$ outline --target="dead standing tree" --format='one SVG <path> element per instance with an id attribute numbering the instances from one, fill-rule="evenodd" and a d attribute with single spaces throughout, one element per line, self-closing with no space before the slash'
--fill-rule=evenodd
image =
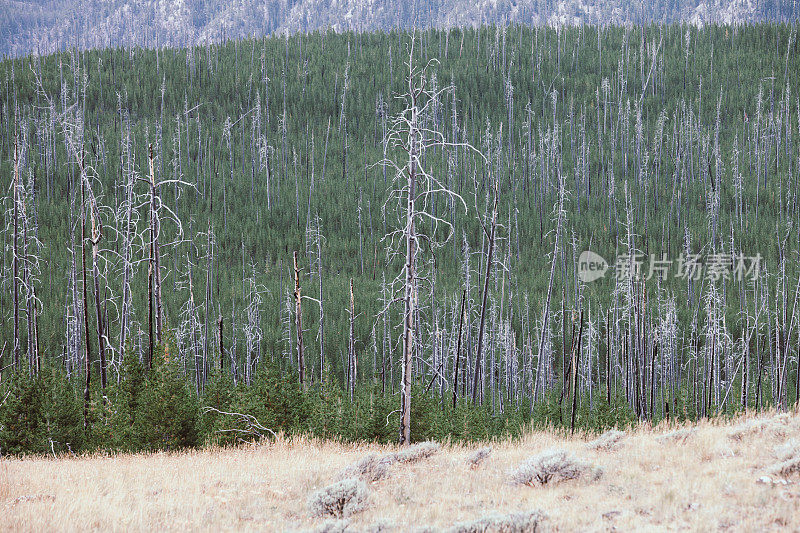
<path id="1" fill-rule="evenodd" d="M 446 141 L 441 133 L 425 127 L 425 118 L 430 111 L 431 104 L 440 100 L 440 96 L 453 87 L 431 90 L 426 87 L 427 73 L 432 61 L 421 69 L 414 67 L 413 36 L 407 64 L 407 92 L 396 97 L 405 103 L 404 109 L 392 120 L 392 125 L 386 135 L 386 143 L 399 157 L 395 160 L 388 156 L 378 164 L 395 168 L 393 186 L 384 208 L 394 203 L 397 216 L 397 228 L 385 236 L 390 256 L 399 255 L 402 245 L 404 262 L 403 270 L 393 281 L 396 297 L 387 303 L 387 307 L 393 303 L 403 301 L 400 423 L 399 432 L 400 444 L 407 445 L 411 443 L 411 399 L 414 350 L 418 316 L 419 284 L 422 279 L 418 275 L 417 267 L 420 245 L 423 241 L 431 247 L 444 245 L 452 235 L 452 224 L 432 213 L 434 198 L 440 194 L 460 201 L 466 211 L 466 204 L 463 199 L 425 169 L 423 162 L 425 151 L 433 147 L 457 146 Z M 428 229 L 420 232 L 420 223 Z M 446 234 L 444 239 L 439 238 L 444 230 Z"/>
<path id="2" fill-rule="evenodd" d="M 300 280 L 300 270 L 298 264 L 298 254 L 295 250 L 293 255 L 294 273 L 294 282 L 295 286 L 294 290 L 295 310 L 295 321 L 297 340 L 298 370 L 299 374 L 299 381 L 301 388 L 305 388 L 304 380 L 305 372 L 305 366 L 303 337 L 302 320 L 302 302 Z"/>
<path id="3" fill-rule="evenodd" d="M 162 342 L 164 312 L 162 303 L 160 250 L 162 246 L 173 246 L 180 244 L 183 240 L 183 233 L 182 224 L 175 211 L 166 205 L 161 198 L 160 189 L 166 185 L 195 187 L 194 185 L 181 179 L 168 179 L 156 180 L 155 171 L 155 157 L 153 145 L 149 144 L 149 179 L 137 177 L 140 181 L 147 183 L 149 187 L 149 194 L 146 202 L 148 206 L 148 303 L 148 330 L 149 338 L 148 357 L 146 363 L 148 369 L 152 367 L 153 357 L 155 346 Z M 164 218 L 171 219 L 176 225 L 176 236 L 174 240 L 162 245 L 161 240 L 161 225 Z"/>
<path id="4" fill-rule="evenodd" d="M 93 167 L 85 163 L 86 154 L 83 144 L 83 122 L 77 118 L 72 122 L 65 118 L 63 124 L 66 140 L 71 156 L 77 164 L 81 179 L 81 253 L 82 271 L 84 336 L 86 348 L 86 378 L 84 394 L 84 425 L 89 426 L 88 415 L 90 399 L 91 361 L 91 349 L 88 311 L 89 311 L 87 271 L 85 257 L 87 210 L 91 223 L 91 234 L 89 238 L 92 248 L 91 252 L 92 262 L 91 267 L 94 286 L 94 297 L 97 339 L 100 358 L 100 376 L 104 402 L 107 382 L 107 337 L 105 327 L 105 314 L 103 308 L 103 300 L 101 296 L 99 262 L 101 258 L 99 245 L 102 237 L 103 225 L 98 201 L 93 188 L 93 182 L 96 178 L 96 173 Z"/>
<path id="5" fill-rule="evenodd" d="M 13 240 L 12 255 L 13 328 L 13 366 L 18 370 L 22 370 L 20 354 L 25 351 L 28 357 L 28 366 L 31 373 L 38 373 L 40 365 L 38 334 L 38 319 L 41 303 L 36 294 L 36 286 L 39 281 L 36 276 L 40 269 L 38 251 L 42 248 L 37 236 L 36 208 L 34 190 L 34 175 L 30 171 L 27 187 L 22 179 L 21 168 L 25 166 L 25 142 L 24 137 L 22 143 L 14 142 L 14 174 L 10 189 L 12 195 L 10 212 L 6 214 L 8 225 L 4 231 L 12 233 Z M 26 330 L 25 347 L 23 348 L 20 320 L 25 315 Z M 0 373 L 4 366 L 0 363 Z"/>
<path id="6" fill-rule="evenodd" d="M 14 340 L 13 353 L 15 370 L 20 370 L 20 364 L 19 305 L 19 201 L 19 167 L 18 146 L 15 141 L 14 150 L 13 205 L 13 222 L 14 226 L 13 235 L 13 290 L 14 328 L 13 332 Z"/>
<path id="7" fill-rule="evenodd" d="M 496 178 L 493 182 L 493 204 L 489 230 L 481 222 L 484 232 L 488 239 L 488 248 L 486 262 L 486 267 L 484 271 L 484 282 L 482 292 L 482 301 L 477 344 L 473 380 L 472 401 L 475 402 L 478 397 L 478 394 L 482 371 L 482 357 L 485 327 L 485 323 L 487 306 L 487 298 L 489 290 L 489 284 L 492 277 L 493 259 L 497 224 L 498 206 L 498 200 L 499 192 Z"/>

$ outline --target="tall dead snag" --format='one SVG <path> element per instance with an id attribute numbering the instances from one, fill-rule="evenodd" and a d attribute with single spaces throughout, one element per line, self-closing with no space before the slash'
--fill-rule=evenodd
<path id="1" fill-rule="evenodd" d="M 353 281 L 351 277 L 349 286 L 350 288 L 349 325 L 348 358 L 348 387 L 349 397 L 352 402 L 353 399 L 357 375 L 357 358 L 355 346 L 355 329 L 354 325 L 355 315 L 355 307 Z"/>
<path id="2" fill-rule="evenodd" d="M 223 327 L 224 321 L 223 316 L 220 311 L 218 319 L 218 340 L 220 357 L 219 364 L 219 369 L 221 373 L 224 369 L 224 354 L 225 356 L 224 348 L 223 331 Z"/>
<path id="3" fill-rule="evenodd" d="M 118 223 L 117 231 L 122 235 L 122 286 L 121 309 L 119 320 L 119 332 L 118 353 L 123 354 L 126 346 L 126 342 L 130 331 L 130 316 L 132 312 L 131 278 L 132 274 L 132 250 L 138 217 L 134 218 L 134 208 L 135 204 L 134 187 L 135 181 L 134 162 L 129 122 L 127 113 L 121 117 L 124 123 L 125 130 L 123 134 L 121 164 L 125 181 L 124 186 L 125 199 L 120 207 L 121 211 L 117 217 Z"/>
<path id="4" fill-rule="evenodd" d="M 379 163 L 394 168 L 395 176 L 387 203 L 396 202 L 397 228 L 384 238 L 389 241 L 390 254 L 399 255 L 402 242 L 404 265 L 402 271 L 393 281 L 393 285 L 398 288 L 396 300 L 402 301 L 403 308 L 402 327 L 402 356 L 401 397 L 399 439 L 400 444 L 407 445 L 411 443 L 411 411 L 414 347 L 419 341 L 416 333 L 419 316 L 418 307 L 418 288 L 420 281 L 417 270 L 417 262 L 420 242 L 424 241 L 432 247 L 440 246 L 448 241 L 452 233 L 452 224 L 434 214 L 433 207 L 435 196 L 440 193 L 459 200 L 466 210 L 466 205 L 461 197 L 425 170 L 422 161 L 426 150 L 435 147 L 455 146 L 445 141 L 441 133 L 426 127 L 427 120 L 433 113 L 442 93 L 452 90 L 452 87 L 431 90 L 426 88 L 428 64 L 424 69 L 415 69 L 413 43 L 416 37 L 412 37 L 412 43 L 406 65 L 408 69 L 407 92 L 397 98 L 404 101 L 405 107 L 394 119 L 386 137 L 387 144 L 401 157 L 398 161 L 387 158 Z M 429 233 L 425 235 L 419 234 L 417 224 L 423 218 Z M 447 227 L 446 237 L 442 240 L 436 240 L 441 234 L 440 225 Z"/>
<path id="5" fill-rule="evenodd" d="M 89 321 L 88 269 L 86 263 L 86 252 L 87 237 L 86 233 L 87 217 L 91 217 L 91 235 L 88 239 L 92 245 L 92 269 L 98 345 L 100 357 L 101 377 L 101 386 L 105 402 L 106 373 L 107 367 L 106 353 L 105 316 L 100 288 L 100 275 L 98 263 L 100 258 L 99 245 L 102 233 L 102 224 L 99 206 L 92 185 L 92 180 L 95 174 L 93 167 L 85 163 L 85 151 L 83 145 L 83 126 L 79 119 L 75 119 L 73 123 L 65 118 L 63 124 L 67 146 L 71 156 L 77 164 L 80 175 L 81 213 L 81 247 L 82 293 L 83 304 L 82 308 L 85 346 L 84 426 L 89 426 L 89 418 L 91 371 L 91 339 Z"/>
<path id="6" fill-rule="evenodd" d="M 19 161 L 18 146 L 15 140 L 14 149 L 13 205 L 13 305 L 14 320 L 13 318 L 13 330 L 14 342 L 13 353 L 15 370 L 20 370 L 20 364 L 19 305 Z"/>
<path id="7" fill-rule="evenodd" d="M 466 289 L 463 289 L 460 310 L 461 310 L 459 323 L 454 365 L 454 371 L 452 387 L 453 397 L 453 408 L 455 409 L 457 404 L 459 364 L 461 356 L 461 351 L 463 326 L 466 315 L 466 308 L 465 304 L 466 298 Z"/>
<path id="8" fill-rule="evenodd" d="M 10 188 L 11 212 L 6 215 L 14 220 L 10 222 L 13 239 L 12 254 L 13 329 L 12 364 L 17 371 L 22 369 L 22 353 L 26 352 L 29 373 L 36 374 L 39 370 L 38 323 L 38 311 L 39 301 L 36 296 L 36 274 L 39 270 L 39 244 L 36 216 L 35 174 L 30 171 L 27 187 L 21 176 L 21 168 L 25 166 L 25 153 L 26 140 L 24 135 L 21 142 L 14 141 L 14 162 L 12 182 Z M 25 315 L 25 342 L 24 347 L 20 321 Z M 32 206 L 32 213 L 28 213 L 28 205 Z M 0 355 L 0 370 L 4 367 Z"/>
<path id="9" fill-rule="evenodd" d="M 548 341 L 549 333 L 550 310 L 553 288 L 555 280 L 555 270 L 558 259 L 566 210 L 564 206 L 566 198 L 565 179 L 563 173 L 558 172 L 558 202 L 556 206 L 554 215 L 556 220 L 554 240 L 554 248 L 551 260 L 551 267 L 549 277 L 548 287 L 540 321 L 541 327 L 538 346 L 538 353 L 539 369 L 538 376 L 543 376 L 545 371 L 549 371 L 549 356 L 545 351 L 549 352 L 549 345 Z M 537 384 L 535 380 L 534 385 L 533 398 L 536 399 Z M 543 366 L 544 360 L 548 360 L 547 364 Z M 533 401 L 530 408 L 533 409 Z"/>
<path id="10" fill-rule="evenodd" d="M 94 294 L 96 317 L 96 324 L 98 340 L 98 346 L 100 358 L 100 368 L 101 386 L 104 395 L 103 399 L 105 402 L 105 391 L 107 384 L 107 362 L 105 342 L 106 336 L 105 330 L 103 306 L 102 305 L 100 287 L 100 274 L 98 265 L 99 257 L 99 245 L 102 235 L 102 223 L 93 203 L 92 208 L 93 213 L 91 225 L 92 263 L 92 268 L 94 287 Z"/>
<path id="11" fill-rule="evenodd" d="M 162 341 L 164 315 L 162 293 L 162 286 L 160 262 L 162 212 L 165 219 L 172 220 L 176 227 L 176 235 L 174 241 L 167 241 L 164 247 L 175 246 L 184 241 L 182 224 L 175 211 L 162 202 L 160 193 L 161 187 L 172 183 L 179 192 L 178 186 L 195 186 L 179 178 L 156 180 L 155 173 L 155 159 L 153 145 L 149 144 L 149 179 L 139 178 L 147 183 L 149 188 L 148 239 L 148 326 L 149 342 L 146 365 L 148 369 L 152 367 L 155 346 Z M 209 241 L 213 240 L 209 230 Z"/>
<path id="12" fill-rule="evenodd" d="M 85 348 L 85 378 L 84 401 L 84 427 L 89 427 L 89 407 L 91 399 L 90 385 L 91 379 L 91 342 L 89 331 L 88 299 L 87 290 L 86 245 L 86 225 L 85 188 L 81 184 L 81 253 L 82 283 L 83 313 Z"/>
<path id="13" fill-rule="evenodd" d="M 148 329 L 149 339 L 147 369 L 152 368 L 152 364 L 155 345 L 161 342 L 161 326 L 160 279 L 158 255 L 158 223 L 156 207 L 157 185 L 155 179 L 153 145 L 149 144 L 149 183 L 150 187 L 149 210 L 149 228 L 148 287 Z"/>
<path id="14" fill-rule="evenodd" d="M 493 181 L 494 196 L 491 221 L 487 237 L 488 239 L 488 246 L 486 267 L 484 271 L 484 281 L 482 297 L 482 302 L 475 360 L 475 369 L 473 377 L 473 382 L 472 401 L 475 402 L 477 398 L 482 370 L 482 354 L 485 326 L 488 293 L 492 270 L 498 209 L 498 198 L 499 194 L 497 180 Z"/>
<path id="15" fill-rule="evenodd" d="M 418 108 L 417 103 L 419 94 L 413 84 L 413 74 L 409 75 L 409 93 L 411 97 L 411 119 L 409 125 L 408 138 L 407 201 L 405 235 L 406 239 L 406 253 L 404 295 L 403 348 L 401 398 L 400 444 L 410 445 L 411 441 L 410 427 L 411 423 L 411 376 L 412 370 L 415 306 L 417 298 L 416 268 L 417 238 L 415 224 L 416 208 L 415 203 L 416 199 L 417 165 L 419 142 Z M 409 71 L 413 73 L 411 65 L 413 55 L 409 57 Z"/>
<path id="16" fill-rule="evenodd" d="M 574 343 L 571 358 L 571 390 L 572 396 L 571 417 L 571 421 L 570 425 L 572 434 L 575 430 L 578 394 L 579 360 L 582 342 L 584 321 L 583 318 L 583 311 L 581 308 L 580 315 L 578 333 L 576 342 Z"/>
<path id="17" fill-rule="evenodd" d="M 307 243 L 309 256 L 311 257 L 311 264 L 310 269 L 312 273 L 314 269 L 314 265 L 316 266 L 318 287 L 319 325 L 318 333 L 319 341 L 319 349 L 320 357 L 319 361 L 320 369 L 320 382 L 324 381 L 325 377 L 325 365 L 324 324 L 325 320 L 323 298 L 322 261 L 322 243 L 323 237 L 321 231 L 321 223 L 317 213 L 309 225 L 307 232 Z"/>
<path id="18" fill-rule="evenodd" d="M 82 245 L 81 249 L 83 276 L 83 307 L 86 348 L 86 388 L 84 392 L 85 406 L 85 423 L 88 424 L 88 415 L 87 411 L 90 398 L 89 386 L 90 380 L 91 347 L 89 329 L 89 308 L 87 271 L 86 262 L 86 240 L 87 208 L 91 219 L 91 233 L 88 239 L 91 244 L 92 272 L 96 318 L 96 329 L 100 359 L 100 368 L 101 386 L 104 402 L 107 381 L 106 335 L 104 326 L 105 316 L 102 304 L 104 300 L 101 296 L 99 262 L 99 245 L 102 235 L 102 224 L 99 207 L 92 186 L 90 175 L 92 168 L 84 163 L 84 153 L 81 147 L 80 154 L 75 146 L 71 145 L 80 167 L 81 181 L 82 212 L 81 219 Z"/>
<path id="19" fill-rule="evenodd" d="M 304 387 L 305 365 L 303 347 L 302 311 L 302 302 L 300 282 L 300 271 L 298 265 L 298 256 L 297 251 L 294 251 L 293 259 L 294 267 L 294 279 L 295 287 L 294 291 L 295 307 L 295 320 L 297 340 L 298 361 L 299 381 L 302 389 Z"/>

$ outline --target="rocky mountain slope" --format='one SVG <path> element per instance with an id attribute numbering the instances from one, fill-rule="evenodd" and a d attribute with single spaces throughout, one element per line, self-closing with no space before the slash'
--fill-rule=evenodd
<path id="1" fill-rule="evenodd" d="M 0 0 L 0 55 L 18 56 L 30 53 L 45 53 L 73 46 L 88 48 L 115 46 L 179 46 L 217 42 L 233 38 L 287 31 L 311 31 L 330 28 L 336 31 L 389 29 L 397 26 L 444 27 L 511 22 L 534 24 L 611 24 L 683 21 L 695 24 L 745 22 L 764 20 L 796 20 L 800 12 L 800 4 L 794 0 L 517 0 L 304 0 Z"/>

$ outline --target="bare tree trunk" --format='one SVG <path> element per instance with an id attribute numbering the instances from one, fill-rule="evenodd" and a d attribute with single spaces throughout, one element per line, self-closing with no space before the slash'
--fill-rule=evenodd
<path id="1" fill-rule="evenodd" d="M 99 353 L 100 357 L 100 366 L 101 388 L 103 392 L 103 400 L 105 403 L 105 391 L 107 384 L 107 363 L 105 345 L 105 332 L 103 312 L 100 290 L 100 277 L 98 265 L 99 247 L 99 243 L 102 236 L 102 224 L 97 218 L 100 214 L 95 212 L 92 221 L 92 268 L 93 274 L 97 332 Z"/>
<path id="2" fill-rule="evenodd" d="M 84 327 L 85 349 L 85 378 L 84 401 L 84 427 L 87 428 L 89 424 L 90 385 L 91 377 L 91 343 L 89 329 L 88 302 L 87 284 L 86 251 L 86 235 L 85 231 L 86 221 L 85 188 L 83 180 L 81 186 L 81 246 L 82 280 L 83 314 Z"/>
<path id="3" fill-rule="evenodd" d="M 572 355 L 572 393 L 573 397 L 571 413 L 571 433 L 574 433 L 577 407 L 578 391 L 579 360 L 582 341 L 583 321 L 583 310 L 581 310 L 580 317 L 580 325 L 578 331 L 578 335 L 577 342 L 575 343 Z"/>
<path id="4" fill-rule="evenodd" d="M 473 378 L 472 402 L 476 402 L 478 389 L 481 378 L 482 370 L 482 352 L 484 335 L 488 293 L 489 285 L 493 263 L 493 257 L 497 216 L 498 212 L 498 198 L 499 194 L 497 181 L 495 179 L 494 184 L 494 197 L 491 224 L 489 235 L 488 249 L 486 267 L 484 274 L 484 282 L 482 298 L 482 303 L 479 327 L 475 363 L 475 370 Z"/>
<path id="5" fill-rule="evenodd" d="M 149 230 L 149 249 L 148 272 L 148 331 L 149 339 L 147 363 L 147 368 L 151 369 L 152 367 L 155 345 L 157 341 L 154 334 L 154 275 L 155 263 L 154 259 L 155 249 L 155 229 L 154 225 L 155 209 L 155 186 L 153 149 L 152 144 L 149 147 L 149 164 L 151 192 L 150 197 Z"/>
<path id="6" fill-rule="evenodd" d="M 317 240 L 317 258 L 319 301 L 319 331 L 320 353 L 320 382 L 324 381 L 325 369 L 325 358 L 324 335 L 324 315 L 323 292 L 322 269 L 321 244 L 321 235 L 318 235 Z"/>
<path id="7" fill-rule="evenodd" d="M 562 226 L 565 214 L 564 212 L 565 186 L 564 176 L 559 171 L 559 198 L 557 208 L 557 213 L 556 230 L 554 242 L 554 250 L 551 262 L 551 267 L 548 286 L 545 303 L 542 311 L 541 332 L 539 340 L 538 355 L 540 365 L 545 352 L 546 342 L 546 336 L 549 330 L 550 308 L 552 294 L 552 290 L 554 283 L 555 271 L 560 244 Z M 533 402 L 531 407 L 533 410 Z"/>
<path id="8" fill-rule="evenodd" d="M 19 322 L 19 205 L 19 162 L 18 147 L 15 140 L 14 151 L 13 215 L 14 222 L 13 239 L 13 307 L 14 317 L 13 324 L 14 346 L 13 350 L 14 358 L 14 367 L 18 372 L 20 368 L 20 345 Z"/>
<path id="9" fill-rule="evenodd" d="M 126 340 L 128 336 L 131 293 L 130 287 L 131 267 L 131 254 L 132 240 L 131 233 L 132 227 L 133 197 L 133 172 L 129 172 L 127 177 L 126 190 L 126 214 L 123 241 L 123 269 L 121 313 L 120 318 L 119 354 L 124 354 Z"/>
<path id="10" fill-rule="evenodd" d="M 298 359 L 299 381 L 302 389 L 305 389 L 304 377 L 305 373 L 305 364 L 303 348 L 302 313 L 302 302 L 300 282 L 300 271 L 298 267 L 298 254 L 295 250 L 293 255 L 294 269 L 294 276 L 295 286 L 294 295 L 296 310 L 295 317 L 297 341 Z"/>
<path id="11" fill-rule="evenodd" d="M 409 91 L 412 100 L 409 139 L 409 158 L 407 170 L 407 189 L 405 237 L 406 244 L 404 296 L 403 349 L 401 399 L 400 445 L 409 445 L 411 441 L 411 399 L 413 346 L 415 326 L 414 322 L 416 299 L 416 264 L 417 242 L 415 222 L 416 205 L 415 207 L 417 172 L 416 166 L 418 155 L 418 115 L 417 100 L 419 92 L 413 85 L 413 78 L 409 75 Z"/>
<path id="12" fill-rule="evenodd" d="M 465 303 L 466 297 L 466 289 L 464 289 L 462 293 L 460 318 L 459 323 L 457 342 L 454 365 L 453 388 L 453 408 L 455 409 L 457 404 L 458 378 L 459 368 L 459 364 L 461 356 L 462 332 L 466 313 Z"/>
<path id="13" fill-rule="evenodd" d="M 348 355 L 348 385 L 349 397 L 352 402 L 353 398 L 357 376 L 357 358 L 355 346 L 354 327 L 355 312 L 354 303 L 354 297 L 353 280 L 351 277 L 350 282 L 349 332 Z"/>
<path id="14" fill-rule="evenodd" d="M 223 316 L 221 311 L 218 318 L 218 340 L 220 356 L 219 367 L 221 373 L 224 369 L 224 354 L 223 327 Z"/>

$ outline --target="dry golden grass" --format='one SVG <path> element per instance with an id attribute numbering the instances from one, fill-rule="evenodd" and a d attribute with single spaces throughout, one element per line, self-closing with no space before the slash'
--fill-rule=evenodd
<path id="1" fill-rule="evenodd" d="M 702 422 L 693 431 L 657 438 L 675 431 L 673 427 L 641 428 L 626 433 L 615 447 L 607 451 L 586 446 L 595 436 L 569 437 L 550 432 L 534 432 L 517 441 L 493 443 L 491 454 L 475 469 L 465 461 L 481 445 L 445 445 L 437 454 L 414 463 L 393 463 L 387 477 L 369 485 L 367 509 L 349 518 L 350 531 L 375 530 L 376 525 L 401 532 L 426 527 L 439 529 L 487 515 L 539 510 L 548 516 L 542 525 L 544 530 L 708 530 L 727 529 L 739 531 L 800 530 L 800 474 L 794 472 L 785 480 L 770 471 L 790 441 L 800 439 L 800 416 L 767 414 L 754 419 Z M 216 449 L 176 454 L 126 455 L 108 457 L 0 459 L 0 531 L 108 530 L 117 531 L 207 530 L 314 531 L 327 519 L 311 516 L 306 504 L 310 494 L 334 481 L 342 469 L 370 453 L 385 454 L 397 451 L 393 446 L 347 445 L 306 439 L 283 440 L 235 449 Z M 529 458 L 549 448 L 560 448 L 604 471 L 599 479 L 588 478 L 540 487 L 517 486 L 509 483 L 508 472 Z"/>

